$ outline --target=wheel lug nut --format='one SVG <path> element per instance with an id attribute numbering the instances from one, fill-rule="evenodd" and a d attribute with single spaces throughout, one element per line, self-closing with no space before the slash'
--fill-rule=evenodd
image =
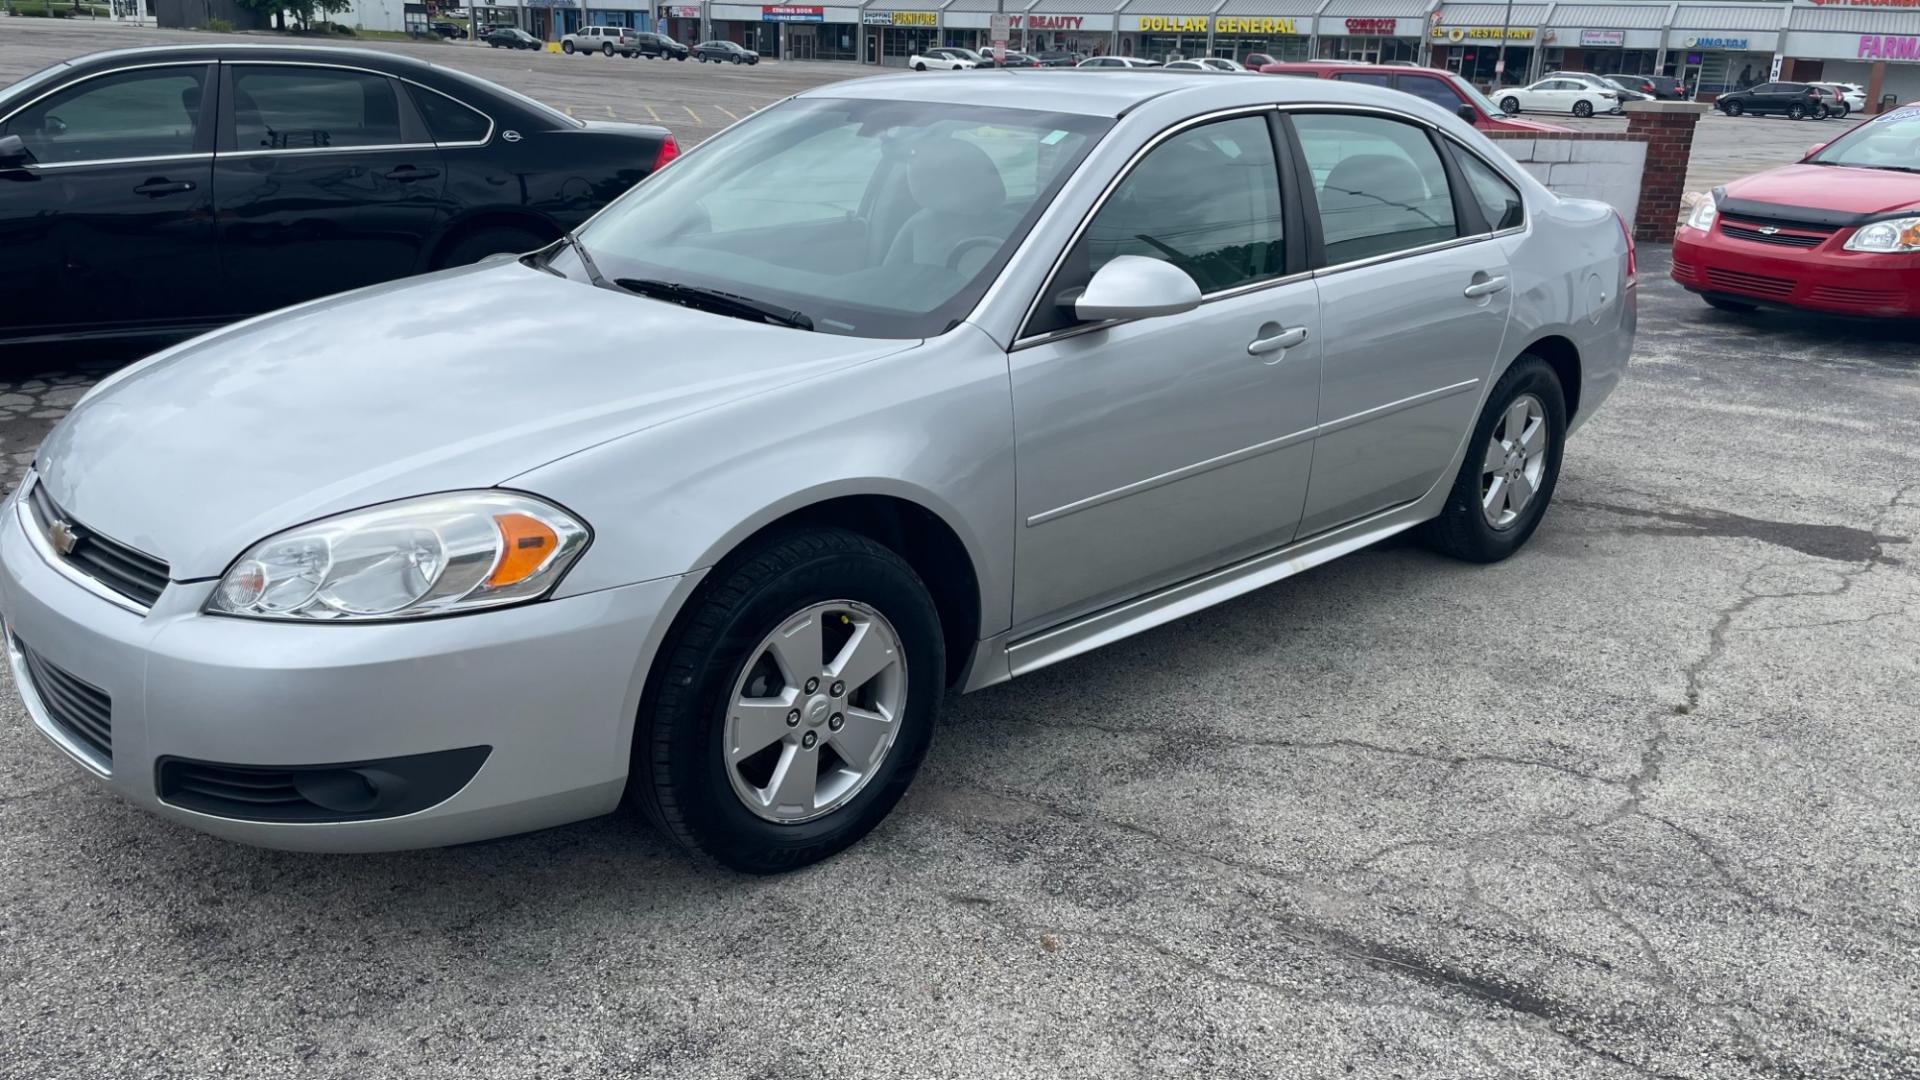
<path id="1" fill-rule="evenodd" d="M 810 731 L 803 736 L 801 745 L 806 749 L 813 749 L 817 742 L 817 737 L 814 732 Z"/>
<path id="2" fill-rule="evenodd" d="M 840 713 L 833 713 L 829 719 L 828 724 L 831 731 L 839 731 L 844 725 L 844 715 Z"/>
<path id="3" fill-rule="evenodd" d="M 845 684 L 840 681 L 835 681 L 830 688 L 830 695 L 834 697 L 839 697 L 844 695 L 845 691 Z"/>
<path id="4" fill-rule="evenodd" d="M 820 681 L 818 678 L 809 678 L 804 685 L 804 692 L 810 694 L 817 692 Z"/>
<path id="5" fill-rule="evenodd" d="M 801 718 L 801 714 L 799 710 L 790 710 L 786 717 L 786 725 L 790 727 L 794 727 L 798 725 Z"/>

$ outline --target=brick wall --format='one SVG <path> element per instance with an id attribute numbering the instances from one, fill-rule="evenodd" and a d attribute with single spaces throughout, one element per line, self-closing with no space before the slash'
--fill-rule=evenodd
<path id="1" fill-rule="evenodd" d="M 1579 131 L 1547 134 L 1517 131 L 1485 132 L 1548 188 L 1560 194 L 1603 201 L 1615 206 L 1632 225 L 1637 242 L 1668 242 L 1679 218 L 1696 123 L 1709 107 L 1695 102 L 1628 102 L 1626 132 Z"/>

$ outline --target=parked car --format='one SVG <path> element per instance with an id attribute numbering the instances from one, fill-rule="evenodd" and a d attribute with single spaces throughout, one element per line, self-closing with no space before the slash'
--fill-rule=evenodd
<path id="1" fill-rule="evenodd" d="M 1660 100 L 1685 100 L 1689 95 L 1685 85 L 1678 77 L 1659 75 L 1634 76 L 1642 85 L 1638 88 Z"/>
<path id="2" fill-rule="evenodd" d="M 997 63 L 990 49 L 983 54 L 981 67 L 1030 68 L 1042 66 L 1037 58 L 1029 54 L 1015 50 L 1008 50 L 1003 61 Z"/>
<path id="3" fill-rule="evenodd" d="M 960 49 L 948 47 L 937 47 L 909 57 L 908 66 L 917 71 L 940 70 L 969 70 L 979 66 L 979 61 L 967 55 Z"/>
<path id="4" fill-rule="evenodd" d="M 1223 70 L 1205 63 L 1197 59 L 1184 59 L 1166 62 L 1162 67 L 1167 70 L 1185 70 L 1217 73 Z"/>
<path id="5" fill-rule="evenodd" d="M 734 42 L 725 40 L 708 40 L 692 47 L 691 53 L 695 59 L 703 63 L 708 62 L 756 65 L 760 59 L 759 54 Z"/>
<path id="6" fill-rule="evenodd" d="M 1723 186 L 1697 204 L 1675 234 L 1671 276 L 1717 309 L 1745 314 L 1762 307 L 1788 307 L 1845 315 L 1902 318 L 1920 317 L 1920 174 L 1915 174 L 1916 147 L 1920 147 L 1920 107 L 1907 106 L 1861 123 L 1827 143 L 1816 145 L 1801 162 L 1748 176 Z"/>
<path id="7" fill-rule="evenodd" d="M 1263 73 L 1310 78 L 1329 79 L 1345 83 L 1394 89 L 1426 99 L 1469 122 L 1481 130 L 1514 130 L 1544 132 L 1563 132 L 1570 129 L 1553 124 L 1516 118 L 1490 100 L 1476 88 L 1456 74 L 1438 69 L 1325 61 L 1267 64 L 1260 69 Z"/>
<path id="8" fill-rule="evenodd" d="M 1813 89 L 1818 101 L 1814 119 L 1824 120 L 1833 117 L 1844 117 L 1849 111 L 1848 105 L 1837 90 L 1827 84 L 1813 84 Z"/>
<path id="9" fill-rule="evenodd" d="M 1076 67 L 1098 69 L 1155 68 L 1162 66 L 1158 61 L 1135 57 L 1109 56 L 1091 57 L 1080 62 Z"/>
<path id="10" fill-rule="evenodd" d="M 1261 52 L 1254 52 L 1248 54 L 1240 59 L 1240 63 L 1249 70 L 1260 71 L 1267 65 L 1278 62 L 1275 57 Z"/>
<path id="11" fill-rule="evenodd" d="M 1225 72 L 1246 72 L 1246 68 L 1233 60 L 1219 57 L 1206 57 L 1167 62 L 1164 66 L 1176 69 L 1196 69 Z"/>
<path id="12" fill-rule="evenodd" d="M 0 283 L 0 344 L 78 337 L 183 335 L 312 298 L 501 253 L 531 251 L 573 228 L 677 152 L 663 127 L 578 121 L 471 75 L 388 52 L 294 45 L 211 43 L 102 52 L 50 67 L 0 93 Z"/>
<path id="13" fill-rule="evenodd" d="M 569 56 L 578 53 L 591 55 L 596 53 L 609 57 L 619 54 L 631 57 L 639 55 L 638 43 L 633 36 L 636 32 L 628 28 L 609 26 L 585 26 L 560 38 L 561 51 Z"/>
<path id="14" fill-rule="evenodd" d="M 1837 83 L 1821 84 L 1834 90 L 1846 107 L 1845 111 L 1839 114 L 1843 117 L 1853 112 L 1865 112 L 1867 107 L 1866 90 L 1857 84 Z"/>
<path id="15" fill-rule="evenodd" d="M 1629 76 L 1609 76 L 1604 80 L 1616 93 L 1623 104 L 1627 102 L 1655 100 L 1654 95 L 1638 89 L 1639 78 Z"/>
<path id="16" fill-rule="evenodd" d="M 509 27 L 499 27 L 488 31 L 483 39 L 491 48 L 501 48 L 535 50 L 542 49 L 545 43 L 520 29 Z"/>
<path id="17" fill-rule="evenodd" d="M 469 33 L 467 27 L 456 23 L 445 21 L 431 23 L 430 29 L 433 33 L 443 38 L 452 40 L 459 39 L 465 39 Z"/>
<path id="18" fill-rule="evenodd" d="M 1524 87 L 1510 87 L 1501 90 L 1497 96 L 1502 110 L 1511 114 L 1524 110 L 1550 112 L 1566 112 L 1578 117 L 1588 117 L 1597 113 L 1617 113 L 1622 110 L 1618 90 L 1600 89 L 1581 79 L 1559 77 L 1543 79 Z"/>
<path id="19" fill-rule="evenodd" d="M 1086 58 L 1084 54 L 1078 52 L 1059 50 L 1040 51 L 1034 56 L 1042 67 L 1075 67 Z"/>
<path id="20" fill-rule="evenodd" d="M 1797 82 L 1769 82 L 1746 89 L 1720 94 L 1714 101 L 1715 107 L 1726 115 L 1736 117 L 1744 114 L 1765 115 L 1782 115 L 1795 120 L 1818 117 L 1821 105 L 1819 94 L 1812 84 Z"/>
<path id="21" fill-rule="evenodd" d="M 690 55 L 689 47 L 666 35 L 654 32 L 639 32 L 632 35 L 636 48 L 636 55 L 648 58 L 669 59 L 683 61 Z"/>
<path id="22" fill-rule="evenodd" d="M 1001 83 L 900 74 L 805 91 L 714 137 L 544 252 L 309 303 L 158 354 L 100 383 L 51 429 L 0 530 L 0 597 L 18 691 L 38 728 L 122 799 L 189 827 L 264 846 L 359 851 L 454 843 L 585 819 L 631 799 L 672 840 L 737 870 L 773 873 L 825 858 L 857 840 L 893 809 L 925 757 L 943 696 L 1016 678 L 1410 530 L 1450 556 L 1490 564 L 1520 550 L 1547 514 L 1569 438 L 1621 379 L 1636 329 L 1635 255 L 1623 222 L 1606 204 L 1554 195 L 1469 125 L 1401 94 L 1336 83 L 1029 72 L 1022 89 L 1045 109 L 1010 108 Z"/>

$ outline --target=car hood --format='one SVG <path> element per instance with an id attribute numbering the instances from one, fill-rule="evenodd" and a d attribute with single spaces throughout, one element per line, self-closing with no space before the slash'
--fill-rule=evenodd
<path id="1" fill-rule="evenodd" d="M 1854 214 L 1872 214 L 1906 209 L 1920 203 L 1920 175 L 1879 169 L 1794 164 L 1746 177 L 1724 186 L 1727 197 L 1797 208 L 1819 209 Z"/>
<path id="2" fill-rule="evenodd" d="M 585 448 L 729 401 L 911 348 L 919 342 L 853 338 L 742 321 L 588 286 L 508 259 L 328 298 L 226 328 L 150 358 L 108 379 L 57 425 L 37 453 L 37 467 L 50 494 L 77 522 L 169 562 L 175 581 L 216 576 L 248 546 L 280 530 L 338 512 L 429 492 L 488 487 Z"/>

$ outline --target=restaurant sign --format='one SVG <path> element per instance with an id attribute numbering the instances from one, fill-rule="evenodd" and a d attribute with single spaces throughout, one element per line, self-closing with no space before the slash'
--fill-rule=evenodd
<path id="1" fill-rule="evenodd" d="M 1276 17 L 1199 16 L 1176 17 L 1141 15 L 1138 19 L 1138 29 L 1143 32 L 1156 33 L 1207 33 L 1210 25 L 1214 33 L 1253 35 L 1292 35 L 1297 33 L 1295 19 Z"/>
<path id="2" fill-rule="evenodd" d="M 1353 35 L 1376 36 L 1394 36 L 1397 32 L 1397 18 L 1348 18 L 1343 21 L 1347 32 Z"/>
<path id="3" fill-rule="evenodd" d="M 1431 30 L 1430 37 L 1436 40 L 1443 40 L 1456 43 L 1468 40 L 1498 40 L 1503 37 L 1503 27 L 1440 27 L 1436 26 Z M 1505 27 L 1504 36 L 1506 40 L 1532 41 L 1535 36 L 1535 29 L 1531 27 Z"/>

